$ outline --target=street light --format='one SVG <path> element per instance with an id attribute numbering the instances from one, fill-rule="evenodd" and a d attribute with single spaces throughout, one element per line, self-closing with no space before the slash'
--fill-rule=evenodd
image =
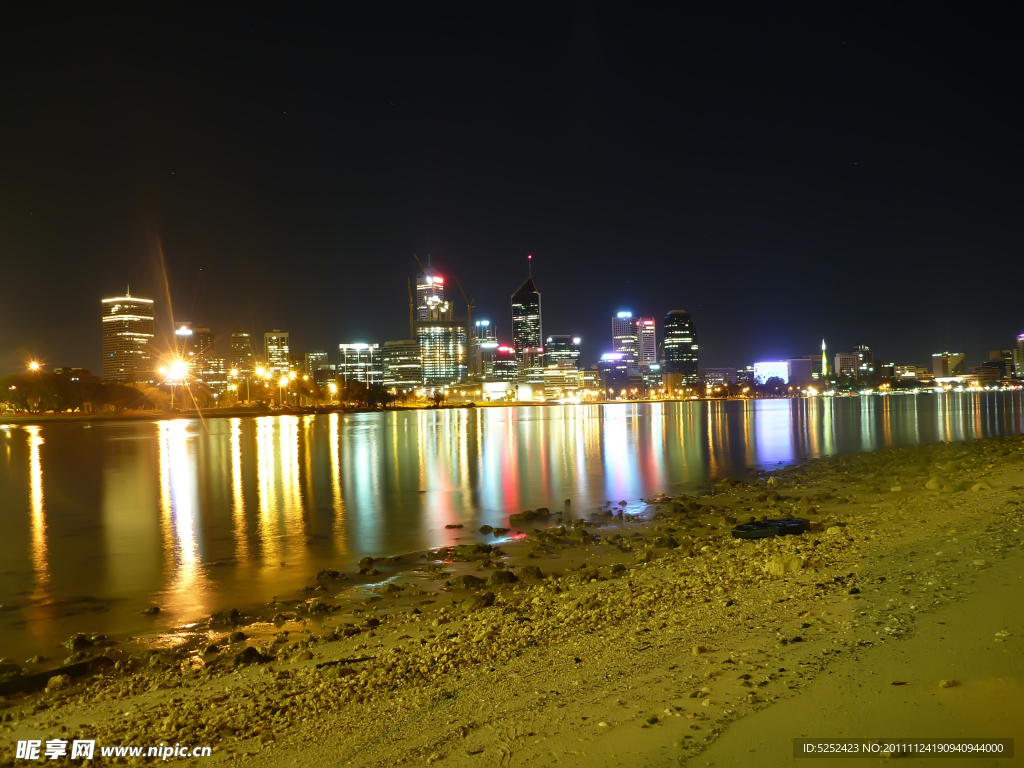
<path id="1" fill-rule="evenodd" d="M 38 372 L 40 369 L 40 362 L 33 360 L 29 362 L 28 367 L 29 371 L 34 372 Z"/>
<path id="2" fill-rule="evenodd" d="M 283 389 L 288 385 L 289 381 L 288 376 L 282 376 L 279 381 L 279 407 L 283 402 Z"/>

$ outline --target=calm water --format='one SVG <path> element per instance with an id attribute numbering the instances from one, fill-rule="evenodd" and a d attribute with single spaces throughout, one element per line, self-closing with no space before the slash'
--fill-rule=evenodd
<path id="1" fill-rule="evenodd" d="M 209 420 L 0 427 L 0 655 L 23 659 L 37 650 L 59 658 L 55 645 L 74 631 L 132 632 L 195 621 L 224 606 L 250 604 L 298 589 L 325 565 L 352 572 L 359 557 L 406 553 L 452 542 L 482 539 L 474 530 L 482 524 L 505 525 L 510 512 L 545 505 L 557 511 L 566 497 L 580 515 L 608 500 L 638 504 L 640 498 L 661 491 L 699 490 L 720 477 L 806 458 L 920 442 L 970 439 L 1024 431 L 1022 393 L 894 397 L 506 408 Z M 164 609 L 156 620 L 140 616 L 139 610 L 154 602 Z M 445 530 L 450 523 L 465 523 L 463 531 Z"/>

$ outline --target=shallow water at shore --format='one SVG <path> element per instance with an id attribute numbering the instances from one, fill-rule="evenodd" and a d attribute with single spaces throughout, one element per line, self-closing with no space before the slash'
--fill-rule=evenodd
<path id="1" fill-rule="evenodd" d="M 359 557 L 406 553 L 444 544 L 488 539 L 475 531 L 481 525 L 506 526 L 509 513 L 544 505 L 582 515 L 608 501 L 627 500 L 634 510 L 641 498 L 660 492 L 698 492 L 719 478 L 819 456 L 940 440 L 963 440 L 1021 432 L 1024 422 L 1021 393 L 937 396 L 474 409 L 305 417 L 275 416 L 226 420 L 29 426 L 0 429 L 0 557 L 0 655 L 19 657 L 50 648 L 74 631 L 139 632 L 196 621 L 227 605 L 257 603 L 302 587 L 318 569 L 329 566 L 352 573 Z M 151 603 L 162 607 L 158 617 L 142 617 L 139 612 Z"/>

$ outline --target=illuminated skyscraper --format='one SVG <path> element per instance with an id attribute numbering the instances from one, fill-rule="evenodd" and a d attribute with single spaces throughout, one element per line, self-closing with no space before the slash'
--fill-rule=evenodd
<path id="1" fill-rule="evenodd" d="M 641 317 L 636 320 L 636 343 L 638 362 L 641 367 L 648 367 L 657 362 L 656 326 L 655 319 Z"/>
<path id="2" fill-rule="evenodd" d="M 265 362 L 268 371 L 272 374 L 288 373 L 290 367 L 290 356 L 289 333 L 276 330 L 264 334 Z"/>
<path id="3" fill-rule="evenodd" d="M 695 384 L 699 381 L 698 366 L 698 343 L 697 332 L 689 313 L 682 310 L 672 310 L 665 317 L 663 323 L 663 349 L 665 361 L 664 372 L 672 374 L 680 374 L 682 384 L 687 385 Z"/>
<path id="4" fill-rule="evenodd" d="M 491 324 L 489 320 L 477 320 L 474 324 L 474 331 L 472 342 L 475 352 L 472 357 L 475 370 L 471 371 L 472 375 L 483 376 L 488 362 L 493 360 L 494 351 L 499 345 L 497 340 L 495 326 Z"/>
<path id="5" fill-rule="evenodd" d="M 229 364 L 231 369 L 238 370 L 241 375 L 247 375 L 253 372 L 253 353 L 251 336 L 249 332 L 239 330 L 232 333 L 230 340 L 230 351 Z"/>
<path id="6" fill-rule="evenodd" d="M 428 260 L 428 265 L 421 274 L 417 275 L 416 280 L 417 319 L 422 321 L 427 319 L 429 309 L 436 306 L 444 301 L 444 279 L 437 270 L 430 266 Z"/>
<path id="7" fill-rule="evenodd" d="M 368 384 L 381 384 L 383 379 L 383 365 L 378 344 L 357 343 L 339 344 L 340 362 L 337 369 L 339 377 L 346 383 L 356 381 Z"/>
<path id="8" fill-rule="evenodd" d="M 415 340 L 395 340 L 385 342 L 382 352 L 383 374 L 383 385 L 397 394 L 406 394 L 422 386 L 423 382 L 422 367 L 419 345 Z"/>
<path id="9" fill-rule="evenodd" d="M 580 348 L 580 338 L 567 335 L 554 335 L 547 337 L 545 345 L 545 360 L 547 365 L 566 362 L 570 363 L 575 368 L 579 368 Z"/>
<path id="10" fill-rule="evenodd" d="M 612 332 L 612 349 L 613 353 L 622 355 L 620 362 L 630 365 L 636 365 L 638 361 L 637 342 L 637 324 L 631 312 L 623 311 L 611 318 Z"/>
<path id="11" fill-rule="evenodd" d="M 543 365 L 543 341 L 541 311 L 541 295 L 532 277 L 532 270 L 528 278 L 511 297 L 513 346 L 516 352 L 519 382 L 534 385 L 544 385 Z"/>
<path id="12" fill-rule="evenodd" d="M 312 350 L 306 352 L 304 360 L 306 375 L 313 376 L 319 370 L 327 369 L 329 365 L 329 356 L 327 351 L 323 350 Z"/>
<path id="13" fill-rule="evenodd" d="M 1017 377 L 1024 378 L 1024 333 L 1017 336 L 1017 346 L 1015 351 L 1014 349 L 1014 363 L 1015 373 Z"/>
<path id="14" fill-rule="evenodd" d="M 154 323 L 153 300 L 133 297 L 128 290 L 124 296 L 102 300 L 102 323 L 103 375 L 105 379 L 123 383 L 150 382 L 154 381 L 152 344 L 154 336 Z"/>
<path id="15" fill-rule="evenodd" d="M 414 324 L 421 357 L 423 381 L 428 388 L 440 387 L 465 381 L 468 375 L 467 364 L 468 357 L 466 320 L 455 318 L 450 302 L 442 301 L 428 307 L 426 318 Z"/>
<path id="16" fill-rule="evenodd" d="M 198 364 L 199 358 L 212 356 L 214 352 L 214 344 L 212 331 L 210 328 L 189 322 L 177 322 L 175 326 L 175 349 L 178 356 L 190 364 Z"/>

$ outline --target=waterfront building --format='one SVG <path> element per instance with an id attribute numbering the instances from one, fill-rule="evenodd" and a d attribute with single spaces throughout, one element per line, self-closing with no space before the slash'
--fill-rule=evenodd
<path id="1" fill-rule="evenodd" d="M 664 356 L 664 372 L 682 374 L 683 382 L 688 385 L 696 384 L 699 380 L 698 365 L 699 349 L 697 331 L 689 313 L 682 310 L 673 310 L 666 314 L 663 323 L 662 344 Z"/>
<path id="2" fill-rule="evenodd" d="M 641 317 L 636 320 L 636 348 L 639 366 L 644 367 L 657 363 L 656 323 L 654 318 Z"/>
<path id="3" fill-rule="evenodd" d="M 635 366 L 638 362 L 637 322 L 630 311 L 621 311 L 611 318 L 612 334 L 612 353 L 621 354 L 626 362 Z"/>
<path id="4" fill-rule="evenodd" d="M 304 368 L 308 376 L 313 376 L 316 371 L 329 367 L 329 356 L 327 351 L 323 350 L 312 350 L 305 353 L 304 360 Z"/>
<path id="5" fill-rule="evenodd" d="M 932 374 L 936 379 L 941 378 L 951 378 L 963 375 L 966 368 L 964 361 L 964 353 L 959 353 L 942 352 L 944 353 L 936 353 L 932 355 Z"/>
<path id="6" fill-rule="evenodd" d="M 125 296 L 101 300 L 102 320 L 103 377 L 108 380 L 123 383 L 151 383 L 155 380 L 153 358 L 154 321 L 153 300 L 131 296 L 130 290 L 126 290 Z"/>
<path id="7" fill-rule="evenodd" d="M 663 373 L 662 366 L 656 362 L 641 367 L 640 371 L 644 386 L 644 390 L 648 397 L 661 392 L 663 387 Z"/>
<path id="8" fill-rule="evenodd" d="M 745 367 L 736 369 L 736 383 L 741 384 L 752 384 L 756 383 L 755 371 L 753 365 L 749 365 Z"/>
<path id="9" fill-rule="evenodd" d="M 544 364 L 541 304 L 541 294 L 531 274 L 527 279 L 511 297 L 513 346 L 516 353 L 519 379 L 520 383 L 543 386 L 544 382 L 543 368 Z"/>
<path id="10" fill-rule="evenodd" d="M 241 376 L 252 374 L 254 367 L 251 333 L 246 331 L 237 330 L 232 332 L 230 339 L 230 368 L 238 371 Z"/>
<path id="11" fill-rule="evenodd" d="M 381 384 L 383 377 L 383 370 L 381 356 L 378 344 L 357 343 L 339 343 L 340 360 L 337 369 L 337 376 L 346 384 L 353 381 L 369 384 Z"/>
<path id="12" fill-rule="evenodd" d="M 436 307 L 444 301 L 444 279 L 437 270 L 430 266 L 428 258 L 428 264 L 424 271 L 416 277 L 416 318 L 420 321 L 427 321 L 429 309 Z"/>
<path id="13" fill-rule="evenodd" d="M 544 369 L 544 400 L 562 400 L 578 398 L 580 394 L 580 377 L 578 369 L 573 361 L 564 359 L 556 362 L 548 362 Z"/>
<path id="14" fill-rule="evenodd" d="M 788 383 L 789 379 L 789 365 L 788 361 L 766 361 L 764 362 L 756 362 L 753 366 L 753 376 L 756 383 L 762 384 L 773 378 L 781 379 L 784 383 Z"/>
<path id="15" fill-rule="evenodd" d="M 836 376 L 846 376 L 855 379 L 857 375 L 859 360 L 855 354 L 842 352 L 837 352 L 834 357 L 834 371 Z"/>
<path id="16" fill-rule="evenodd" d="M 518 381 L 518 361 L 514 347 L 501 345 L 494 350 L 489 360 L 485 366 L 484 377 L 486 381 L 493 381 L 514 382 Z"/>
<path id="17" fill-rule="evenodd" d="M 736 368 L 727 368 L 708 368 L 704 369 L 703 378 L 705 384 L 710 385 L 737 384 L 737 372 Z"/>
<path id="18" fill-rule="evenodd" d="M 227 366 L 225 358 L 209 354 L 200 354 L 198 358 L 194 358 L 192 375 L 209 389 L 218 394 L 224 393 L 227 389 L 229 383 Z"/>
<path id="19" fill-rule="evenodd" d="M 422 366 L 423 381 L 426 387 L 431 388 L 443 387 L 465 381 L 468 375 L 467 360 L 468 354 L 466 321 L 455 317 L 451 302 L 442 301 L 428 307 L 426 318 L 415 324 L 416 338 L 419 347 Z"/>
<path id="20" fill-rule="evenodd" d="M 290 370 L 290 352 L 289 333 L 275 329 L 264 334 L 264 360 L 268 371 L 271 375 L 286 373 Z"/>
<path id="21" fill-rule="evenodd" d="M 1017 336 L 1017 346 L 1014 352 L 1014 366 L 1016 377 L 1024 378 L 1024 333 Z"/>
<path id="22" fill-rule="evenodd" d="M 313 371 L 310 375 L 314 382 L 320 387 L 325 386 L 332 382 L 335 382 L 337 378 L 337 366 L 333 364 L 326 364 Z"/>
<path id="23" fill-rule="evenodd" d="M 201 368 L 200 360 L 204 355 L 208 356 L 214 353 L 214 342 L 213 333 L 210 328 L 191 322 L 176 322 L 175 327 L 175 352 L 178 358 L 185 361 L 197 371 Z"/>
<path id="24" fill-rule="evenodd" d="M 603 396 L 608 399 L 629 399 L 633 400 L 641 398 L 644 392 L 643 381 L 640 371 L 628 357 L 626 353 L 614 352 L 603 354 L 598 364 L 602 391 Z"/>
<path id="25" fill-rule="evenodd" d="M 811 384 L 815 379 L 814 372 L 815 362 L 817 362 L 817 355 L 808 357 L 792 358 L 788 359 L 788 376 L 787 380 L 789 384 L 797 386 L 806 386 Z"/>
<path id="26" fill-rule="evenodd" d="M 420 346 L 415 339 L 400 340 L 386 341 L 382 350 L 383 376 L 383 385 L 395 394 L 408 394 L 423 385 L 423 373 L 420 352 Z"/>
<path id="27" fill-rule="evenodd" d="M 545 344 L 545 360 L 548 365 L 564 362 L 570 362 L 574 368 L 578 368 L 580 355 L 580 338 L 568 335 L 554 335 L 547 337 Z"/>
<path id="28" fill-rule="evenodd" d="M 875 368 L 875 363 L 873 354 L 867 345 L 856 345 L 853 350 L 853 354 L 857 357 L 857 372 L 856 377 L 858 381 L 869 381 L 873 379 Z"/>
<path id="29" fill-rule="evenodd" d="M 477 320 L 474 324 L 474 332 L 472 343 L 474 350 L 472 357 L 474 369 L 470 373 L 477 378 L 486 377 L 486 371 L 489 362 L 493 360 L 494 351 L 500 346 L 496 336 L 496 327 L 488 320 Z"/>

